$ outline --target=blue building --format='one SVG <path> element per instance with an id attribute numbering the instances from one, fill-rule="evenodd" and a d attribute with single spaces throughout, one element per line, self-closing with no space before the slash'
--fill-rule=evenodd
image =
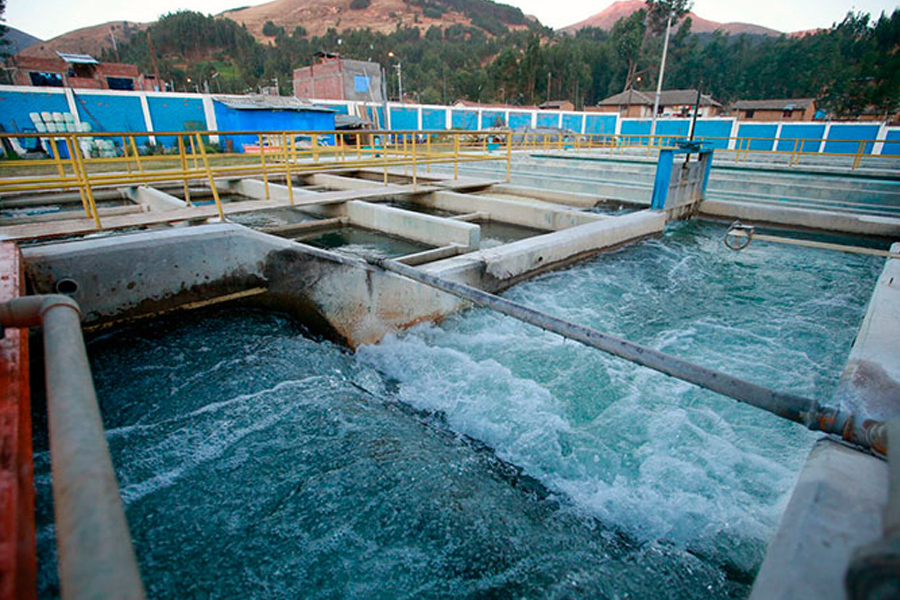
<path id="1" fill-rule="evenodd" d="M 333 131 L 335 127 L 335 112 L 331 109 L 306 103 L 297 98 L 291 97 L 256 95 L 245 96 L 213 96 L 217 130 L 222 132 L 259 131 L 281 132 L 290 131 Z M 220 143 L 227 151 L 242 152 L 244 145 L 257 145 L 259 140 L 253 135 L 220 135 Z M 333 136 L 323 136 L 319 144 L 334 144 Z"/>

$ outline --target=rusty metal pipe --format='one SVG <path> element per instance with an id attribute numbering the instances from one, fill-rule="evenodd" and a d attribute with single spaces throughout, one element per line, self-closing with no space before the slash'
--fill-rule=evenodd
<path id="1" fill-rule="evenodd" d="M 102 598 L 143 599 L 145 595 L 105 435 L 80 324 L 81 313 L 76 301 L 64 295 L 25 296 L 0 305 L 0 327 L 30 327 L 42 325 L 45 354 L 45 372 L 59 578 L 62 598 L 66 600 L 98 599 Z"/>
<path id="2" fill-rule="evenodd" d="M 804 425 L 810 429 L 839 435 L 849 442 L 866 449 L 884 453 L 884 445 L 881 423 L 871 422 L 862 427 L 854 423 L 852 417 L 839 409 L 820 406 L 816 400 L 793 394 L 774 390 L 630 341 L 563 320 L 481 290 L 435 276 L 396 261 L 373 257 L 365 257 L 367 262 L 389 271 L 472 302 L 616 356 L 762 409 L 778 416 Z"/>

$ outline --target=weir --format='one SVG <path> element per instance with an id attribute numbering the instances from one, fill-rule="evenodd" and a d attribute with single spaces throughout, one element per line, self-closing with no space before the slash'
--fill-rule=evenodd
<path id="1" fill-rule="evenodd" d="M 869 236 L 858 244 L 880 244 L 900 236 L 893 189 L 881 178 L 873 190 L 856 180 L 847 182 L 868 199 L 776 202 L 709 198 L 718 174 L 715 155 L 707 146 L 683 144 L 660 148 L 651 189 L 641 157 L 632 179 L 608 184 L 628 193 L 610 193 L 601 176 L 571 165 L 605 161 L 606 148 L 546 158 L 507 137 L 505 151 L 492 153 L 460 143 L 461 133 L 435 132 L 424 153 L 414 137 L 380 132 L 394 143 L 367 148 L 315 147 L 299 150 L 290 143 L 254 157 L 185 155 L 174 167 L 162 161 L 154 171 L 146 162 L 138 172 L 115 172 L 85 156 L 55 160 L 56 175 L 35 173 L 0 182 L 0 210 L 20 211 L 0 218 L 4 272 L 18 282 L 5 291 L 4 302 L 27 294 L 63 294 L 79 305 L 84 328 L 93 332 L 156 319 L 163 314 L 217 305 L 274 310 L 292 315 L 313 333 L 365 355 L 378 343 L 424 322 L 440 322 L 472 304 L 490 308 L 694 384 L 734 398 L 851 443 L 855 450 L 826 438 L 812 452 L 756 580 L 752 597 L 811 597 L 812 589 L 828 598 L 843 598 L 842 579 L 853 549 L 882 537 L 872 512 L 886 504 L 885 423 L 897 415 L 896 339 L 886 333 L 900 326 L 895 295 L 896 244 L 890 251 L 840 385 L 833 397 L 813 398 L 773 383 L 762 385 L 655 348 L 656 342 L 636 343 L 496 295 L 521 283 L 665 234 L 683 220 L 734 220 L 791 231 Z M 852 519 L 831 519 L 829 510 L 856 504 L 866 496 L 864 527 Z M 824 495 L 817 492 L 835 468 L 853 472 L 860 485 L 849 488 L 827 484 Z M 822 552 L 809 552 L 801 543 L 811 522 L 827 522 L 828 536 L 814 536 Z M 773 198 L 792 183 L 783 177 L 769 186 Z M 27 335 L 5 340 L 27 355 Z M 743 165 L 751 179 L 781 178 Z M 759 232 L 750 249 L 779 239 Z M 61 565 L 60 574 L 64 596 L 74 589 Z M 787 575 L 787 565 L 806 574 L 801 579 Z M 10 403 L 28 402 L 19 387 Z M 48 205 L 58 208 L 51 212 L 27 211 Z M 89 570 L 92 556 L 81 552 Z M 819 252 L 835 250 L 819 242 Z"/>

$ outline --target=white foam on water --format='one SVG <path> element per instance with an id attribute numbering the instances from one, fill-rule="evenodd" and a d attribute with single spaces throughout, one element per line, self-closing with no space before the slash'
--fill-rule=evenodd
<path id="1" fill-rule="evenodd" d="M 732 561 L 751 572 L 775 527 L 815 434 L 773 416 L 485 310 L 476 310 L 449 318 L 440 326 L 423 325 L 358 350 L 360 360 L 399 382 L 399 398 L 417 408 L 444 414 L 451 429 L 489 444 L 500 457 L 516 465 L 589 512 L 643 540 L 660 540 L 706 551 L 725 548 Z M 722 247 L 717 226 L 695 226 L 670 235 L 513 288 L 507 295 L 519 302 L 772 387 L 828 399 L 861 318 L 879 263 L 780 248 L 754 248 L 755 254 L 739 256 Z M 748 544 L 756 548 L 747 554 L 727 548 Z"/>

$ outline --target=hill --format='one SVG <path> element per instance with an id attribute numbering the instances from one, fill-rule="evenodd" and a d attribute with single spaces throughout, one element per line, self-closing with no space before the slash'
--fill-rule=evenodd
<path id="1" fill-rule="evenodd" d="M 560 29 L 560 32 L 572 34 L 585 27 L 593 27 L 605 30 L 610 30 L 618 20 L 629 16 L 636 11 L 645 7 L 645 2 L 641 0 L 621 0 L 614 3 L 604 10 L 584 20 Z M 732 35 L 745 34 L 754 35 L 781 36 L 782 32 L 757 25 L 745 23 L 721 23 L 705 19 L 691 12 L 687 14 L 692 20 L 691 32 L 696 33 L 710 33 L 719 30 Z"/>
<path id="2" fill-rule="evenodd" d="M 414 27 L 424 31 L 433 26 L 444 28 L 456 25 L 477 27 L 497 36 L 509 29 L 525 29 L 531 26 L 540 26 L 533 17 L 527 17 L 517 8 L 485 0 L 275 0 L 264 4 L 226 11 L 218 15 L 245 25 L 250 33 L 259 40 L 269 40 L 273 37 L 263 33 L 263 28 L 268 21 L 290 33 L 297 27 L 303 27 L 310 36 L 322 36 L 330 27 L 340 31 L 348 29 L 369 29 L 374 32 L 389 33 L 403 27 Z"/>
<path id="3" fill-rule="evenodd" d="M 40 39 L 25 32 L 12 27 L 7 26 L 7 30 L 4 38 L 9 41 L 9 46 L 5 49 L 12 54 L 18 53 L 35 44 L 41 42 Z"/>
<path id="4" fill-rule="evenodd" d="M 19 53 L 23 56 L 29 56 L 47 58 L 56 58 L 56 52 L 84 53 L 99 57 L 104 49 L 112 47 L 111 34 L 115 36 L 117 43 L 122 44 L 137 32 L 145 29 L 149 24 L 124 21 L 113 21 L 71 31 L 46 41 L 35 43 Z"/>

